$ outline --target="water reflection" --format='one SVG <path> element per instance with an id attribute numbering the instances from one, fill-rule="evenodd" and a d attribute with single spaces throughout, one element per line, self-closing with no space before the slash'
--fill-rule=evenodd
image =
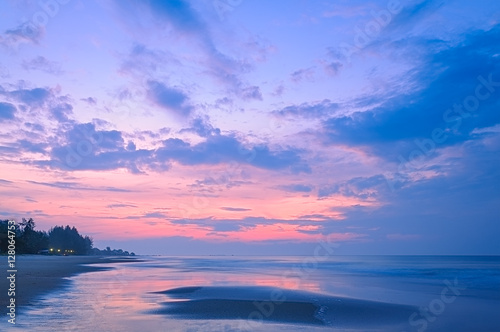
<path id="1" fill-rule="evenodd" d="M 219 320 L 190 320 L 177 315 L 160 315 L 154 313 L 165 312 L 165 302 L 182 301 L 158 292 L 181 287 L 204 287 L 209 290 L 224 286 L 239 289 L 250 287 L 264 289 L 268 287 L 308 292 L 332 297 L 343 296 L 358 299 L 388 302 L 396 304 L 425 305 L 441 292 L 443 279 L 453 280 L 456 276 L 467 286 L 467 290 L 483 298 L 499 299 L 498 283 L 500 279 L 499 261 L 461 258 L 379 257 L 346 257 L 333 257 L 314 266 L 305 266 L 306 257 L 152 257 L 147 261 L 116 264 L 103 264 L 99 266 L 114 268 L 110 270 L 82 274 L 69 278 L 69 286 L 33 302 L 31 306 L 22 310 L 15 330 L 24 331 L 193 331 L 241 331 L 247 320 L 229 320 L 220 315 Z M 297 325 L 267 323 L 252 327 L 251 331 L 303 331 L 303 327 Z M 308 326 L 307 331 L 324 331 L 326 327 Z M 456 305 L 448 308 L 450 317 L 460 306 L 458 300 Z M 465 306 L 468 298 L 465 294 L 461 300 Z M 245 310 L 248 303 L 240 303 Z M 260 298 L 267 298 L 264 292 Z"/>
<path id="2" fill-rule="evenodd" d="M 279 268 L 276 260 L 267 261 L 264 268 L 260 259 L 228 259 L 212 258 L 208 259 L 192 258 L 154 258 L 154 260 L 134 263 L 96 265 L 106 267 L 113 266 L 115 269 L 82 274 L 69 278 L 70 282 L 68 287 L 37 300 L 19 321 L 19 331 L 46 331 L 57 325 L 57 331 L 138 331 L 164 329 L 166 325 L 170 330 L 177 328 L 182 332 L 187 325 L 199 324 L 188 320 L 174 320 L 162 316 L 151 314 L 162 309 L 161 303 L 166 300 L 164 295 L 154 292 L 186 286 L 213 286 L 230 285 L 269 286 L 295 289 L 299 288 L 314 291 L 321 289 L 319 283 L 312 280 L 305 280 L 299 284 L 293 280 L 283 277 L 283 267 Z M 238 322 L 228 321 L 223 326 L 237 329 Z M 280 262 L 293 263 L 294 259 L 285 259 Z M 220 322 L 212 322 L 213 326 L 220 326 Z"/>

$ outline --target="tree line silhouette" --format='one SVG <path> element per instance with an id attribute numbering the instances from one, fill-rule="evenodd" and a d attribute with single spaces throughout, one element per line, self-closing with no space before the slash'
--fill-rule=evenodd
<path id="1" fill-rule="evenodd" d="M 51 228 L 48 232 L 35 230 L 35 221 L 31 218 L 28 219 L 22 218 L 22 222 L 15 224 L 15 230 L 10 229 L 15 233 L 15 250 L 16 254 L 37 254 L 41 253 L 45 254 L 68 255 L 134 255 L 136 254 L 120 250 L 111 250 L 108 246 L 106 250 L 100 250 L 97 248 L 93 248 L 93 240 L 88 236 L 82 236 L 75 227 L 65 226 L 56 226 Z M 8 246 L 8 224 L 9 220 L 0 220 L 0 252 L 7 252 Z"/>

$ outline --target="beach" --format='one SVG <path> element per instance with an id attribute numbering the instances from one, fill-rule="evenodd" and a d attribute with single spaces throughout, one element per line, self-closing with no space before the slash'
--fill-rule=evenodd
<path id="1" fill-rule="evenodd" d="M 357 256 L 333 257 L 304 268 L 307 257 L 296 256 L 188 257 L 154 256 L 140 256 L 132 259 L 116 257 L 80 257 L 20 256 L 17 263 L 18 277 L 16 284 L 16 331 L 201 331 L 366 331 L 492 331 L 500 331 L 500 322 L 496 313 L 500 299 L 500 257 L 396 256 Z M 9 331 L 13 326 L 7 323 L 8 316 L 3 314 L 0 329 Z M 6 289 L 7 285 L 3 279 L 1 286 Z"/>
<path id="2" fill-rule="evenodd" d="M 16 266 L 15 293 L 16 307 L 28 307 L 33 299 L 41 295 L 63 287 L 68 281 L 64 279 L 80 273 L 105 270 L 110 268 L 94 266 L 96 264 L 114 263 L 126 261 L 130 261 L 131 258 L 110 257 L 96 256 L 55 256 L 33 255 L 18 255 L 16 258 Z M 4 317 L 8 310 L 9 298 L 7 292 L 9 288 L 9 280 L 4 276 L 0 281 L 1 296 L 0 297 L 1 313 Z M 4 268 L 3 275 L 8 277 L 7 268 L 7 256 L 0 256 L 4 261 Z"/>

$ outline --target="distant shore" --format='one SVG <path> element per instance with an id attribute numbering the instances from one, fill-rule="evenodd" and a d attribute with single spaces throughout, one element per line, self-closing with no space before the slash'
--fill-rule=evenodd
<path id="1" fill-rule="evenodd" d="M 15 284 L 15 294 L 16 312 L 19 313 L 19 308 L 29 306 L 32 300 L 38 296 L 60 288 L 64 285 L 64 278 L 80 273 L 99 271 L 107 269 L 107 268 L 95 266 L 89 266 L 85 264 L 101 264 L 138 261 L 139 257 L 79 256 L 55 256 L 33 255 L 17 255 L 15 268 L 17 269 Z M 8 311 L 7 307 L 10 299 L 8 295 L 9 286 L 7 260 L 7 256 L 0 256 L 3 261 L 0 265 L 3 266 L 2 278 L 0 278 L 0 314 L 5 317 Z"/>

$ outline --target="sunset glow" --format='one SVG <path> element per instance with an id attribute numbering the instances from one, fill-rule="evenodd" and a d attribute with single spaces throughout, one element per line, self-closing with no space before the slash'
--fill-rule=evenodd
<path id="1" fill-rule="evenodd" d="M 466 1 L 440 4 L 434 1 L 353 1 L 235 1 L 221 9 L 211 1 L 1 1 L 0 6 L 0 219 L 34 218 L 37 229 L 46 230 L 56 225 L 74 225 L 100 248 L 111 242 L 140 253 L 164 253 L 160 243 L 180 243 L 178 253 L 212 254 L 203 245 L 245 245 L 234 252 L 252 253 L 252 246 L 280 246 L 283 254 L 302 244 L 297 253 L 308 252 L 326 236 L 337 241 L 347 253 L 463 253 L 466 248 L 475 248 L 476 253 L 498 253 L 500 203 L 500 3 L 486 0 L 481 7 Z"/>

